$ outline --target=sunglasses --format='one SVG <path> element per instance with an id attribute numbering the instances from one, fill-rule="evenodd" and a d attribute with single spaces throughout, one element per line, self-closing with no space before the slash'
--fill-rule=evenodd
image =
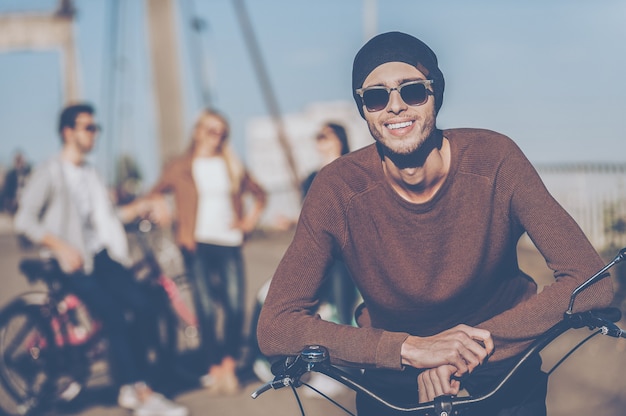
<path id="1" fill-rule="evenodd" d="M 386 108 L 388 104 L 391 92 L 397 90 L 405 103 L 412 106 L 418 106 L 423 104 L 427 101 L 429 96 L 435 94 L 426 87 L 430 85 L 435 81 L 431 80 L 417 80 L 404 83 L 395 88 L 390 88 L 383 86 L 374 86 L 365 88 L 357 89 L 356 92 L 361 98 L 363 104 L 369 112 L 375 112 L 380 111 Z"/>
<path id="2" fill-rule="evenodd" d="M 92 133 L 96 133 L 101 131 L 102 129 L 100 125 L 96 124 L 89 124 L 84 126 L 78 127 L 80 126 L 76 126 L 73 128 L 77 129 L 81 128 L 88 132 Z"/>

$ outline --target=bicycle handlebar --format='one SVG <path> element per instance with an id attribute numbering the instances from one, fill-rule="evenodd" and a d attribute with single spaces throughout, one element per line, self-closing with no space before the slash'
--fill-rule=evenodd
<path id="1" fill-rule="evenodd" d="M 420 404 L 413 407 L 404 407 L 388 402 L 358 380 L 356 376 L 348 373 L 332 365 L 328 351 L 325 347 L 316 345 L 309 346 L 302 350 L 299 355 L 287 357 L 279 361 L 272 366 L 272 372 L 275 376 L 270 382 L 266 383 L 252 393 L 251 397 L 255 399 L 263 393 L 271 389 L 278 389 L 289 386 L 298 387 L 302 385 L 301 378 L 307 372 L 319 372 L 343 384 L 354 391 L 362 393 L 392 410 L 423 415 L 430 412 L 440 416 L 451 415 L 453 410 L 458 410 L 478 404 L 487 400 L 498 393 L 508 381 L 517 373 L 518 369 L 534 355 L 538 353 L 560 335 L 570 329 L 578 329 L 587 326 L 590 330 L 599 329 L 600 333 L 617 338 L 626 338 L 626 332 L 613 323 L 621 320 L 621 311 L 616 308 L 608 308 L 563 315 L 563 319 L 534 341 L 514 366 L 492 390 L 480 396 L 472 397 L 438 396 L 434 401 Z"/>
<path id="2" fill-rule="evenodd" d="M 389 402 L 375 393 L 352 375 L 332 365 L 328 351 L 324 346 L 313 345 L 305 348 L 296 356 L 289 356 L 272 366 L 273 380 L 265 384 L 251 394 L 252 398 L 256 398 L 265 391 L 290 386 L 294 388 L 302 385 L 301 378 L 305 373 L 313 371 L 321 373 L 336 380 L 354 391 L 368 396 L 391 410 L 421 415 L 430 414 L 445 416 L 456 414 L 463 409 L 483 402 L 496 395 L 528 360 L 538 353 L 559 336 L 568 330 L 587 327 L 591 330 L 598 329 L 598 333 L 617 338 L 626 338 L 626 332 L 613 323 L 621 320 L 621 310 L 613 308 L 573 313 L 573 307 L 576 296 L 592 285 L 608 276 L 607 270 L 626 259 L 626 248 L 622 248 L 612 261 L 576 288 L 571 295 L 568 309 L 564 312 L 562 320 L 537 338 L 527 349 L 518 361 L 492 390 L 480 396 L 459 397 L 446 395 L 436 397 L 433 401 L 410 407 L 399 406 Z"/>

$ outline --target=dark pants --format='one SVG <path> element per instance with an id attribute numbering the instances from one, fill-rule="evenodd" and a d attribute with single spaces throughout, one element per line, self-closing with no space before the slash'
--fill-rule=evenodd
<path id="1" fill-rule="evenodd" d="M 198 315 L 202 337 L 202 343 L 207 367 L 220 362 L 226 356 L 239 358 L 242 348 L 245 307 L 245 281 L 242 251 L 240 246 L 232 247 L 198 243 L 195 254 L 184 250 L 185 261 L 194 289 L 194 299 Z M 222 325 L 218 325 L 217 319 L 219 306 L 223 312 L 223 320 Z M 218 328 L 224 329 L 221 334 L 216 333 Z"/>
<path id="2" fill-rule="evenodd" d="M 147 345 L 155 337 L 155 323 L 153 309 L 143 289 L 135 279 L 131 271 L 111 259 L 106 251 L 102 251 L 95 256 L 93 273 L 89 275 L 79 274 L 68 276 L 68 288 L 83 301 L 94 317 L 101 321 L 108 341 L 113 377 L 119 385 L 145 380 Z"/>
<path id="3" fill-rule="evenodd" d="M 541 359 L 537 357 L 526 364 L 501 392 L 479 407 L 475 407 L 460 415 L 469 416 L 546 416 L 547 375 L 541 371 Z M 407 407 L 417 405 L 417 377 L 419 370 L 408 368 L 403 372 L 394 371 L 372 370 L 366 371 L 365 378 L 375 392 L 379 392 L 382 397 L 393 403 Z M 472 396 L 476 397 L 489 391 L 517 361 L 518 357 L 514 357 L 500 362 L 490 363 L 476 369 L 473 374 L 463 381 L 462 385 Z M 406 413 L 389 410 L 361 394 L 357 394 L 357 411 L 359 416 L 391 416 L 408 415 Z"/>

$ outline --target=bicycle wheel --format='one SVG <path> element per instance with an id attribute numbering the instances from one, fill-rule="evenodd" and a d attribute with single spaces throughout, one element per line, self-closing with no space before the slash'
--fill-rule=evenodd
<path id="1" fill-rule="evenodd" d="M 0 383 L 2 387 L 0 394 L 0 408 L 6 415 L 33 415 L 50 404 L 54 394 L 53 389 L 56 371 L 56 358 L 57 352 L 52 331 L 42 313 L 42 309 L 46 305 L 33 305 L 19 300 L 12 303 L 0 313 Z"/>

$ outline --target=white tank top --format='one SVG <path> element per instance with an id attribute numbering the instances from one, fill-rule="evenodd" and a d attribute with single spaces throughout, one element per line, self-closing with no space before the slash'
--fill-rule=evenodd
<path id="1" fill-rule="evenodd" d="M 235 221 L 235 213 L 232 205 L 230 181 L 225 161 L 222 157 L 208 157 L 206 158 L 195 158 L 192 165 L 192 171 L 198 194 L 198 210 L 195 231 L 195 238 L 197 242 L 228 246 L 240 246 L 243 242 L 243 234 L 240 229 L 232 228 Z"/>

